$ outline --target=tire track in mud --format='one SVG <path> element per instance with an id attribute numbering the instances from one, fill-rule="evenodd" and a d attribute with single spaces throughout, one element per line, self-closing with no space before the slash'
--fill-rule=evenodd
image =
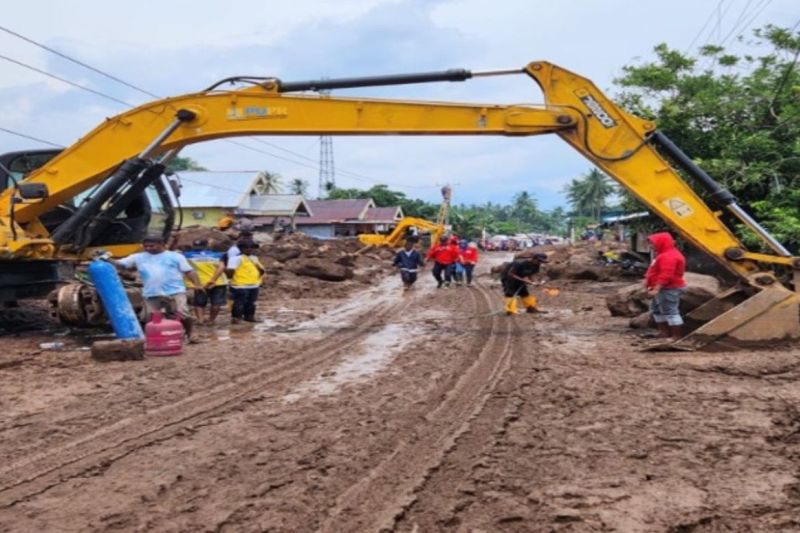
<path id="1" fill-rule="evenodd" d="M 277 364 L 249 374 L 241 379 L 219 385 L 208 391 L 190 396 L 176 403 L 161 407 L 142 415 L 126 418 L 93 432 L 84 438 L 51 448 L 6 466 L 0 470 L 0 508 L 6 508 L 84 474 L 95 468 L 105 466 L 142 448 L 171 438 L 188 426 L 224 413 L 245 402 L 263 397 L 264 391 L 274 384 L 294 379 L 301 379 L 342 352 L 359 343 L 370 330 L 382 325 L 390 317 L 400 314 L 411 302 L 407 299 L 403 299 L 378 311 L 373 310 L 353 318 L 353 327 L 337 331 L 308 348 L 298 347 L 296 355 L 282 360 Z"/>
<path id="2" fill-rule="evenodd" d="M 318 530 L 324 532 L 393 530 L 397 520 L 414 501 L 416 491 L 442 463 L 454 446 L 459 436 L 468 431 L 473 420 L 480 414 L 501 378 L 510 366 L 513 340 L 513 323 L 496 314 L 491 315 L 491 329 L 478 353 L 477 358 L 437 405 L 425 417 L 426 426 L 419 433 L 402 438 L 396 449 L 338 497 L 336 503 L 322 522 Z M 476 319 L 491 311 L 493 298 L 486 288 L 475 286 L 481 297 L 476 306 Z"/>

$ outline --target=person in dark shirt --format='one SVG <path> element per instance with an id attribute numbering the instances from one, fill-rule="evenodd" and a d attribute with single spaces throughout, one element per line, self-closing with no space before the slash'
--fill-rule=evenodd
<path id="1" fill-rule="evenodd" d="M 531 282 L 531 277 L 540 272 L 540 264 L 549 262 L 545 253 L 537 253 L 530 257 L 513 261 L 507 264 L 500 275 L 505 298 L 505 308 L 507 316 L 517 314 L 517 296 L 521 297 L 523 305 L 528 313 L 546 313 L 538 308 L 536 298 L 529 293 L 528 286 Z"/>
<path id="2" fill-rule="evenodd" d="M 394 259 L 393 265 L 399 269 L 401 277 L 405 290 L 409 290 L 417 280 L 418 269 L 424 265 L 424 262 L 421 255 L 414 247 L 416 240 L 411 237 L 407 237 L 404 245 L 404 249 L 397 252 Z"/>

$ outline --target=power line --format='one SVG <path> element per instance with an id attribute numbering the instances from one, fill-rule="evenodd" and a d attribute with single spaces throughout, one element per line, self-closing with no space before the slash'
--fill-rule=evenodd
<path id="1" fill-rule="evenodd" d="M 735 25 L 733 27 L 720 43 L 720 46 L 724 46 L 735 32 L 740 31 L 736 36 L 737 38 L 743 34 L 763 11 L 768 7 L 772 0 L 761 0 L 762 3 L 756 5 L 751 13 L 755 13 L 743 27 L 742 25 L 741 31 L 737 30 L 738 22 L 744 23 L 748 15 L 742 14 Z"/>
<path id="2" fill-rule="evenodd" d="M 83 67 L 119 83 L 149 96 L 155 98 L 160 99 L 161 97 L 146 90 L 131 84 L 119 78 L 78 60 L 59 51 L 45 45 L 32 39 L 0 25 L 0 30 L 36 46 Z"/>
<path id="3" fill-rule="evenodd" d="M 23 67 L 64 83 L 77 88 L 87 91 L 96 95 L 132 108 L 134 106 L 127 102 L 101 92 L 71 81 L 38 68 L 23 62 L 16 60 L 4 55 L 0 54 L 0 58 Z"/>
<path id="4" fill-rule="evenodd" d="M 17 136 L 38 142 L 49 145 L 59 148 L 65 148 L 64 146 L 32 136 L 15 131 L 8 129 L 0 127 L 0 131 L 1 131 Z"/>
<path id="5" fill-rule="evenodd" d="M 713 18 L 716 11 L 723 0 L 719 0 L 719 1 L 716 7 L 714 7 L 701 28 L 697 33 L 688 46 L 687 46 L 686 50 L 687 54 L 700 37 L 706 28 Z"/>

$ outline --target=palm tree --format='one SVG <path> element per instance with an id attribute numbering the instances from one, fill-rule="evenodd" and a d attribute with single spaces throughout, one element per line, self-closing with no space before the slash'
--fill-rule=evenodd
<path id="1" fill-rule="evenodd" d="M 291 180 L 289 185 L 289 189 L 292 194 L 302 195 L 304 196 L 306 195 L 309 184 L 307 181 L 300 178 L 295 178 Z"/>
<path id="2" fill-rule="evenodd" d="M 272 173 L 268 171 L 261 171 L 258 176 L 262 181 L 261 191 L 258 191 L 262 194 L 279 194 L 282 190 L 282 177 L 277 173 Z"/>
<path id="3" fill-rule="evenodd" d="M 607 176 L 595 168 L 580 178 L 574 178 L 566 187 L 566 191 L 569 202 L 578 213 L 590 216 L 595 220 L 599 221 L 603 209 L 606 205 L 606 200 L 614 191 L 614 187 Z"/>

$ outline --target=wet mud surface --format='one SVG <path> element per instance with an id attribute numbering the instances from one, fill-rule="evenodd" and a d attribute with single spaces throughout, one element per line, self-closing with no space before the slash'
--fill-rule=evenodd
<path id="1" fill-rule="evenodd" d="M 800 351 L 792 348 L 708 353 L 646 353 L 624 318 L 610 318 L 602 299 L 615 284 L 559 281 L 560 295 L 539 298 L 550 314 L 504 317 L 498 288 L 488 276 L 481 276 L 477 287 L 434 290 L 427 270 L 414 291 L 404 294 L 393 277 L 339 299 L 264 299 L 258 303 L 265 322 L 253 328 L 222 325 L 201 330 L 206 342 L 187 347 L 184 356 L 102 364 L 91 360 L 82 340 L 64 336 L 65 351 L 41 350 L 38 344 L 55 338 L 34 333 L 0 339 L 0 531 L 675 531 L 798 531 L 800 522 Z M 484 270 L 504 256 L 487 254 Z"/>

